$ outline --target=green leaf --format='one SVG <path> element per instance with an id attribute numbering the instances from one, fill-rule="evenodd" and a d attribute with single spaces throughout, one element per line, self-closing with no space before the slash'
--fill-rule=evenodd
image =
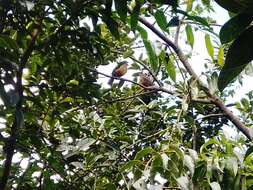
<path id="1" fill-rule="evenodd" d="M 229 49 L 226 57 L 225 64 L 220 73 L 218 80 L 218 87 L 221 92 L 236 76 L 238 76 L 241 72 L 248 64 L 253 58 L 252 47 L 253 49 L 253 26 L 251 26 L 240 35 L 232 44 Z"/>
<path id="2" fill-rule="evenodd" d="M 165 31 L 167 27 L 167 23 L 166 16 L 165 16 L 163 11 L 159 10 L 157 11 L 156 12 L 154 16 L 159 27 L 164 31 Z"/>
<path id="3" fill-rule="evenodd" d="M 237 174 L 238 170 L 238 163 L 236 158 L 234 157 L 228 157 L 225 162 L 226 163 L 226 167 L 231 173 L 231 175 L 232 173 L 234 178 Z"/>
<path id="4" fill-rule="evenodd" d="M 150 64 L 152 69 L 154 70 L 152 71 L 156 71 L 157 67 L 157 60 L 158 60 L 153 47 L 152 46 L 149 40 L 147 40 L 143 39 L 143 41 L 145 48 L 146 48 L 149 59 Z"/>
<path id="5" fill-rule="evenodd" d="M 151 167 L 151 173 L 155 176 L 157 172 L 162 172 L 163 170 L 163 161 L 161 155 L 157 155 L 152 162 Z"/>
<path id="6" fill-rule="evenodd" d="M 250 154 L 251 156 L 251 154 L 253 151 L 253 146 L 252 146 L 248 148 L 245 154 L 244 159 L 245 161 Z"/>
<path id="7" fill-rule="evenodd" d="M 223 47 L 220 47 L 218 51 L 217 62 L 220 67 L 223 67 L 224 65 L 224 51 Z"/>
<path id="8" fill-rule="evenodd" d="M 143 163 L 141 161 L 137 160 L 132 160 L 126 163 L 126 164 L 121 167 L 120 172 L 129 172 L 132 167 L 136 165 L 140 165 Z"/>
<path id="9" fill-rule="evenodd" d="M 236 13 L 242 12 L 253 13 L 253 2 L 250 0 L 241 0 L 243 1 L 239 0 L 215 0 L 218 4 L 227 10 Z"/>
<path id="10" fill-rule="evenodd" d="M 138 25 L 136 28 L 139 33 L 140 33 L 141 37 L 143 40 L 147 40 L 148 36 L 148 34 L 146 30 L 140 26 Z"/>
<path id="11" fill-rule="evenodd" d="M 198 162 L 196 167 L 195 168 L 195 169 L 192 180 L 193 180 L 193 183 L 196 183 L 203 180 L 206 175 L 207 169 L 207 165 L 205 161 L 202 161 Z"/>
<path id="12" fill-rule="evenodd" d="M 203 5 L 207 6 L 208 8 L 210 5 L 210 0 L 201 0 Z"/>
<path id="13" fill-rule="evenodd" d="M 206 19 L 202 18 L 203 17 L 189 15 L 188 13 L 182 10 L 176 10 L 176 12 L 181 14 L 185 16 L 186 18 L 184 19 L 189 20 L 191 20 L 196 22 L 200 24 L 209 28 L 210 28 L 210 26 Z"/>
<path id="14" fill-rule="evenodd" d="M 127 5 L 127 1 L 125 0 L 114 0 L 115 4 L 115 8 L 120 17 L 122 21 L 125 21 L 127 17 L 127 9 L 128 9 Z"/>
<path id="15" fill-rule="evenodd" d="M 106 16 L 104 19 L 103 19 L 107 26 L 110 31 L 115 38 L 119 39 L 118 23 L 111 17 Z"/>
<path id="16" fill-rule="evenodd" d="M 140 1 L 141 0 L 136 0 L 135 3 L 136 1 L 135 7 L 133 9 L 130 20 L 131 29 L 134 33 L 138 24 L 138 22 L 140 11 L 142 4 Z"/>
<path id="17" fill-rule="evenodd" d="M 188 42 L 191 46 L 193 49 L 194 41 L 194 36 L 192 28 L 190 25 L 187 25 L 185 29 L 186 29 L 187 40 Z"/>
<path id="18" fill-rule="evenodd" d="M 147 148 L 143 149 L 136 154 L 135 159 L 135 160 L 139 160 L 145 156 L 151 154 L 151 155 L 155 153 L 155 150 L 151 148 Z"/>
<path id="19" fill-rule="evenodd" d="M 209 55 L 212 59 L 213 61 L 214 54 L 214 50 L 210 37 L 210 35 L 206 34 L 205 37 L 205 42 L 207 50 Z"/>
<path id="20" fill-rule="evenodd" d="M 210 26 L 206 19 L 202 18 L 198 16 L 192 16 L 188 15 L 186 19 L 187 20 L 191 20 L 201 24 L 204 26 L 208 26 L 206 27 L 210 28 Z"/>
<path id="21" fill-rule="evenodd" d="M 174 58 L 173 56 L 169 56 L 169 58 L 168 62 L 165 60 L 162 62 L 165 66 L 167 72 L 170 78 L 175 82 L 176 82 L 176 68 L 174 64 Z"/>
<path id="22" fill-rule="evenodd" d="M 222 26 L 222 27 L 219 34 L 222 45 L 223 44 L 227 43 L 235 39 L 246 29 L 248 25 L 252 22 L 253 16 L 248 14 L 242 13 L 243 14 L 239 14 L 232 18 Z"/>
<path id="23" fill-rule="evenodd" d="M 17 110 L 15 114 L 17 126 L 18 126 L 18 129 L 22 128 L 24 124 L 24 118 L 23 111 L 21 110 Z"/>
<path id="24" fill-rule="evenodd" d="M 0 47 L 12 49 L 16 51 L 17 52 L 19 48 L 17 42 L 8 36 L 3 34 L 0 34 Z"/>
<path id="25" fill-rule="evenodd" d="M 188 12 L 192 10 L 193 4 L 193 0 L 187 0 L 187 6 L 186 11 Z"/>

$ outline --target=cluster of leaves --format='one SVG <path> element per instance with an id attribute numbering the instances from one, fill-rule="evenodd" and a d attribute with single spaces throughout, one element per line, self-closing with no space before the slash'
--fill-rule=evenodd
<path id="1" fill-rule="evenodd" d="M 230 43 L 231 44 L 228 50 L 226 57 L 225 64 L 220 73 L 218 83 L 219 90 L 222 91 L 235 77 L 239 75 L 244 68 L 253 60 L 252 50 L 253 36 L 253 28 L 251 24 L 253 20 L 253 4 L 251 0 L 239 1 L 235 0 L 231 2 L 227 0 L 216 0 L 217 4 L 218 3 L 226 9 L 232 12 L 232 18 L 224 24 L 220 31 L 220 39 L 222 44 Z"/>
<path id="2" fill-rule="evenodd" d="M 0 166 L 0 188 L 4 186 L 8 189 L 123 189 L 160 189 L 164 188 L 177 189 L 252 189 L 252 150 L 251 143 L 240 137 L 232 140 L 221 131 L 222 126 L 231 125 L 222 111 L 212 104 L 197 82 L 190 77 L 180 64 L 176 54 L 171 51 L 169 47 L 161 47 L 161 51 L 155 52 L 148 30 L 139 23 L 148 25 L 143 16 L 155 21 L 154 27 L 169 36 L 174 37 L 178 41 L 180 27 L 184 27 L 187 43 L 193 52 L 194 45 L 194 33 L 198 30 L 205 32 L 205 43 L 212 62 L 217 58 L 216 71 L 222 66 L 224 52 L 222 47 L 215 53 L 210 34 L 215 35 L 211 18 L 200 16 L 213 10 L 212 1 L 206 0 L 199 2 L 191 0 L 184 1 L 166 0 L 136 0 L 132 1 L 118 0 L 61 0 L 13 1 L 2 1 L 0 6 L 0 80 L 1 112 L 0 145 L 1 149 L 0 162 L 5 164 Z M 135 80 L 144 65 L 152 71 L 164 88 L 168 86 L 175 89 L 175 93 L 164 93 L 144 90 L 135 84 L 117 88 L 106 89 L 97 83 L 99 75 L 95 68 L 127 58 L 134 60 L 130 67 Z M 246 124 L 252 124 L 252 92 L 236 106 Z M 208 82 L 211 93 L 216 93 L 216 73 L 212 74 Z M 133 49 L 139 41 L 146 55 L 136 58 Z M 11 170 L 6 166 L 8 162 L 15 152 Z M 7 186 L 2 184 L 9 170 Z M 250 21 L 239 31 L 247 31 Z M 229 26 L 225 25 L 222 30 L 226 33 Z M 17 83 L 21 75 L 24 82 Z M 237 37 L 230 37 L 229 43 Z M 134 37 L 128 35 L 132 30 Z"/>

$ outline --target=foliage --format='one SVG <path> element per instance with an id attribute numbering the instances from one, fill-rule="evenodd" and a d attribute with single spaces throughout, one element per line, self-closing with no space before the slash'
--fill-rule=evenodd
<path id="1" fill-rule="evenodd" d="M 237 76 L 241 73 L 241 72 L 253 59 L 251 51 L 252 47 L 253 35 L 252 27 L 250 25 L 253 20 L 253 3 L 249 0 L 239 1 L 235 0 L 231 1 L 223 0 L 215 0 L 226 9 L 237 14 L 224 24 L 220 32 L 220 38 L 222 43 L 228 43 L 233 42 L 229 49 L 226 58 L 225 64 L 221 71 L 219 78 L 218 85 L 220 92 Z M 243 53 L 237 53 L 241 51 Z"/>
<path id="2" fill-rule="evenodd" d="M 252 131 L 249 127 L 252 123 L 253 93 L 249 92 L 238 102 L 231 105 L 239 114 L 239 119 L 224 105 L 234 92 L 233 87 L 225 89 L 221 94 L 218 89 L 223 90 L 244 68 L 252 59 L 251 48 L 252 40 L 251 11 L 234 11 L 238 14 L 222 26 L 220 33 L 221 45 L 218 41 L 214 19 L 204 16 L 214 10 L 214 1 L 206 0 L 199 1 L 189 0 L 184 1 L 166 0 L 135 0 L 131 1 L 115 0 L 65 0 L 57 1 L 47 0 L 31 1 L 19 0 L 0 1 L 0 96 L 2 100 L 0 114 L 1 123 L 0 128 L 0 189 L 124 189 L 252 189 Z M 200 32 L 204 35 L 203 39 L 210 58 L 205 64 L 206 68 L 203 73 L 208 79 L 202 82 L 192 69 L 187 59 L 195 56 L 194 45 Z M 121 88 L 115 85 L 111 88 L 99 83 L 100 77 L 109 77 L 107 71 L 111 64 L 124 60 L 130 62 L 130 74 L 120 80 L 128 83 Z M 138 84 L 139 73 L 147 69 L 154 79 L 154 86 L 146 88 Z M 233 138 L 222 129 L 237 127 L 243 134 L 239 133 Z M 155 47 L 153 38 L 158 38 L 161 44 L 159 48 Z M 233 12 L 234 6 L 227 9 Z M 226 3 L 217 2 L 226 7 Z"/>

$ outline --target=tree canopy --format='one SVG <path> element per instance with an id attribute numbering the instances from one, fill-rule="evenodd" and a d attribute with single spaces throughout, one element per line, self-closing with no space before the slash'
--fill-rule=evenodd
<path id="1" fill-rule="evenodd" d="M 23 190 L 36 189 L 47 190 L 56 189 L 154 189 L 211 190 L 228 189 L 253 189 L 253 168 L 252 155 L 253 91 L 246 93 L 239 102 L 229 102 L 243 84 L 245 75 L 252 76 L 253 8 L 252 0 L 156 0 L 22 0 L 2 0 L 0 4 L 0 125 L 0 190 L 9 189 Z M 208 56 L 202 64 L 204 68 L 200 76 L 193 68 L 192 58 L 199 59 L 194 46 L 200 34 L 204 36 L 203 40 Z M 212 16 L 218 6 L 223 6 L 224 12 L 229 11 L 230 19 L 223 25 L 219 25 Z M 128 62 L 128 73 L 123 76 L 114 73 L 110 74 L 111 65 Z M 111 87 L 106 84 L 108 79 L 115 79 Z M 223 128 L 230 129 L 228 134 Z"/>

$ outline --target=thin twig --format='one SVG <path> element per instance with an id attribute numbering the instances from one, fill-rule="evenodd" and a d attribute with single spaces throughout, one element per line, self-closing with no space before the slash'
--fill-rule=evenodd
<path id="1" fill-rule="evenodd" d="M 148 91 L 141 93 L 136 94 L 125 98 L 121 98 L 110 101 L 105 101 L 105 103 L 112 103 L 117 102 L 124 101 L 136 98 L 137 97 L 143 96 L 144 95 L 151 94 L 156 92 L 158 91 L 154 90 L 152 91 Z"/>

